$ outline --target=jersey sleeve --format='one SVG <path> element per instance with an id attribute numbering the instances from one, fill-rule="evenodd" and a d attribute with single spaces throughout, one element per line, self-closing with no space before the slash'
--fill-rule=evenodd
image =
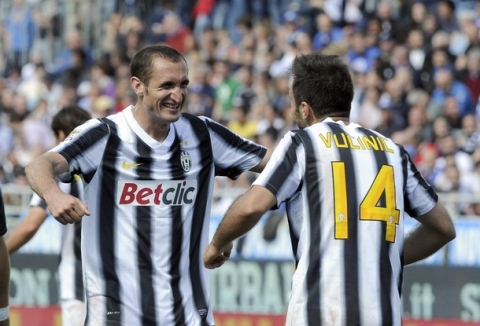
<path id="1" fill-rule="evenodd" d="M 107 142 L 109 133 L 109 128 L 107 124 L 96 119 L 92 119 L 74 129 L 63 142 L 50 150 L 50 152 L 56 152 L 62 155 L 67 161 L 69 165 L 69 172 L 58 176 L 61 182 L 71 182 L 74 174 L 80 174 L 84 176 L 84 180 L 88 183 L 92 178 L 96 171 L 102 159 Z"/>
<path id="2" fill-rule="evenodd" d="M 263 186 L 273 193 L 277 199 L 277 204 L 276 208 L 282 203 L 293 197 L 299 190 L 303 177 L 305 157 L 305 150 L 299 137 L 295 137 L 295 133 L 289 132 L 284 136 L 275 149 L 270 159 L 265 168 L 253 184 Z"/>
<path id="3" fill-rule="evenodd" d="M 222 125 L 206 117 L 202 117 L 208 128 L 211 140 L 216 173 L 217 176 L 225 176 L 235 180 L 242 173 L 258 165 L 262 160 L 266 153 L 266 148 L 254 142 L 244 138 L 234 133 Z"/>
<path id="4" fill-rule="evenodd" d="M 7 231 L 6 217 L 5 212 L 5 208 L 4 204 L 3 195 L 1 189 L 0 190 L 0 236 L 3 236 Z"/>
<path id="5" fill-rule="evenodd" d="M 434 208 L 438 200 L 438 196 L 431 185 L 426 181 L 417 169 L 408 153 L 402 148 L 402 162 L 405 173 L 405 210 L 410 216 L 415 217 L 425 214 Z"/>

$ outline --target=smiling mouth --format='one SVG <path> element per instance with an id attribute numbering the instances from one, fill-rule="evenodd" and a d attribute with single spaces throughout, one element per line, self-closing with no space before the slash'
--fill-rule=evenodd
<path id="1" fill-rule="evenodd" d="M 166 103 L 161 104 L 165 107 L 169 109 L 173 109 L 176 110 L 180 108 L 180 105 L 178 104 Z"/>

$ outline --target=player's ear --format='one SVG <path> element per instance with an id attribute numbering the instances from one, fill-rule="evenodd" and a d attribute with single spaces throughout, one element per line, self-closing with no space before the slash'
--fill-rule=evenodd
<path id="1" fill-rule="evenodd" d="M 310 106 L 306 102 L 302 102 L 300 106 L 300 111 L 302 115 L 303 119 L 308 119 L 313 113 Z"/>
<path id="2" fill-rule="evenodd" d="M 143 96 L 145 90 L 145 86 L 143 82 L 137 77 L 133 76 L 130 81 L 133 89 L 137 95 L 138 96 Z"/>

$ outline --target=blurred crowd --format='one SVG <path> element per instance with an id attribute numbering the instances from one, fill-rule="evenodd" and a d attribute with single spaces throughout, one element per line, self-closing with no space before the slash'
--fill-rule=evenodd
<path id="1" fill-rule="evenodd" d="M 239 0 L 155 1 L 115 0 L 109 1 L 1 0 L 4 10 L 0 26 L 0 183 L 26 184 L 23 168 L 31 159 L 54 146 L 54 139 L 49 127 L 51 117 L 64 105 L 77 104 L 95 117 L 102 117 L 121 110 L 136 101 L 130 86 L 129 62 L 135 52 L 146 44 L 165 43 L 184 53 L 190 68 L 189 100 L 184 110 L 193 114 L 210 116 L 245 137 L 253 139 L 272 149 L 285 132 L 296 127 L 291 119 L 288 93 L 290 64 L 296 55 L 318 51 L 342 56 L 351 68 L 355 86 L 355 97 L 352 106 L 352 120 L 382 133 L 404 146 L 428 181 L 441 193 L 480 194 L 480 3 L 474 0 L 406 1 L 382 0 Z M 247 174 L 237 181 L 219 180 L 218 187 L 249 186 L 253 176 Z M 461 214 L 480 215 L 480 203 L 461 205 Z M 90 11 L 83 10 L 86 2 Z"/>

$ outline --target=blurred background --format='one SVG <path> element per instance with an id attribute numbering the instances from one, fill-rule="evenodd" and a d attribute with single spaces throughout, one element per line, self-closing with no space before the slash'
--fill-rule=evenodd
<path id="1" fill-rule="evenodd" d="M 0 0 L 0 185 L 4 195 L 10 232 L 27 213 L 32 192 L 25 181 L 24 168 L 33 158 L 54 146 L 54 138 L 49 126 L 52 116 L 63 106 L 75 103 L 96 117 L 102 117 L 121 110 L 136 101 L 129 82 L 129 63 L 134 53 L 146 44 L 165 43 L 184 53 L 190 68 L 189 101 L 183 110 L 193 114 L 210 116 L 241 135 L 273 149 L 286 131 L 296 127 L 292 121 L 288 96 L 289 66 L 296 55 L 316 51 L 341 55 L 350 66 L 355 88 L 351 119 L 391 137 L 406 148 L 427 180 L 435 187 L 455 219 L 458 237 L 443 250 L 423 262 L 405 268 L 403 294 L 404 325 L 480 325 L 480 114 L 480 2 L 473 0 L 295 0 L 169 0 Z M 253 231 L 235 243 L 235 251 L 231 261 L 212 274 L 212 301 L 218 326 L 264 326 L 283 325 L 293 268 L 292 255 L 283 207 L 264 216 Z M 61 225 L 50 217 L 30 243 L 12 256 L 11 299 L 13 326 L 60 325 L 57 272 Z M 212 233 L 233 199 L 248 188 L 256 175 L 248 172 L 236 181 L 217 178 L 211 225 Z M 416 224 L 407 218 L 408 229 Z"/>

